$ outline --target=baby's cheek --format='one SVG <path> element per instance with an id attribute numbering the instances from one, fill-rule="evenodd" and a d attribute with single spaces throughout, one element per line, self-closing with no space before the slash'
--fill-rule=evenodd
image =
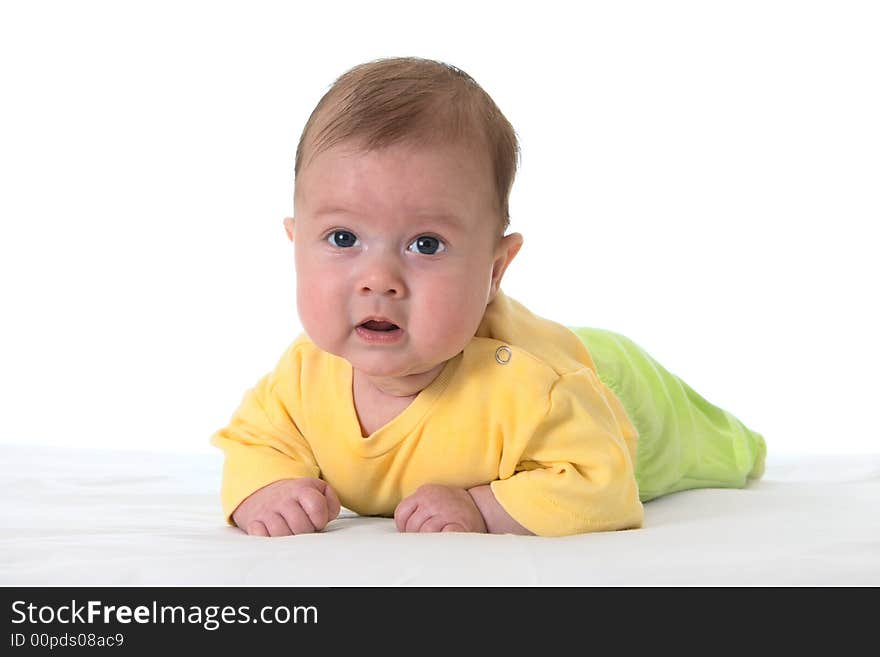
<path id="1" fill-rule="evenodd" d="M 333 299 L 331 282 L 326 279 L 315 278 L 313 279 L 299 280 L 297 290 L 297 304 L 298 314 L 306 329 L 312 331 L 322 328 L 326 330 L 333 325 L 333 318 L 343 312 L 339 299 Z"/>
<path id="2" fill-rule="evenodd" d="M 447 304 L 437 304 L 429 311 L 420 316 L 426 320 L 421 322 L 426 343 L 441 346 L 448 352 L 447 356 L 451 357 L 459 352 L 472 338 L 483 314 L 458 298 Z"/>

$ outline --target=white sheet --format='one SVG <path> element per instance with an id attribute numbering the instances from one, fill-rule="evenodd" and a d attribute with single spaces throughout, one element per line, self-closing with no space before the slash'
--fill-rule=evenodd
<path id="1" fill-rule="evenodd" d="M 784 457 L 769 456 L 765 478 L 744 490 L 702 490 L 679 493 L 647 503 L 644 529 L 556 538 L 456 534 L 398 534 L 391 519 L 359 517 L 347 510 L 321 534 L 266 539 L 248 536 L 223 524 L 218 497 L 221 455 L 188 455 L 0 445 L 0 473 L 3 483 L 0 578 L 1 585 L 283 585 L 335 586 L 388 585 L 476 586 L 489 585 L 879 585 L 880 574 L 880 454 Z"/>

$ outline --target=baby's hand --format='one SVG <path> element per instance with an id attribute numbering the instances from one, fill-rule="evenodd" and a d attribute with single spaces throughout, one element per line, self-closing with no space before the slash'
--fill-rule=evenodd
<path id="1" fill-rule="evenodd" d="M 435 484 L 427 484 L 420 487 L 397 506 L 394 516 L 398 532 L 443 532 L 448 531 L 485 533 L 487 529 L 483 517 L 467 490 Z"/>
<path id="2" fill-rule="evenodd" d="M 312 478 L 299 478 L 276 481 L 254 492 L 243 501 L 233 513 L 232 518 L 236 525 L 250 535 L 270 537 L 309 533 L 323 530 L 330 521 L 338 516 L 340 509 L 340 502 L 334 490 L 323 480 Z"/>

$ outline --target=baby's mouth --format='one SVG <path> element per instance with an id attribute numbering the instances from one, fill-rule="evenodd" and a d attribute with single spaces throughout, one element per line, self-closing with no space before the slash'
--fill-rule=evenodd
<path id="1" fill-rule="evenodd" d="M 358 326 L 373 331 L 385 331 L 383 332 L 398 330 L 400 329 L 400 327 L 390 322 L 371 320 L 367 321 Z"/>

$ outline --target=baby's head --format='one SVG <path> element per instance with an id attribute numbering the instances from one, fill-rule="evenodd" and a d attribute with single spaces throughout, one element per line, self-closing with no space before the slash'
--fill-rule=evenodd
<path id="1" fill-rule="evenodd" d="M 515 132 L 489 96 L 466 73 L 440 62 L 411 58 L 381 60 L 357 66 L 341 76 L 319 102 L 305 126 L 296 152 L 294 217 L 285 219 L 285 228 L 295 247 L 298 313 L 304 329 L 317 346 L 344 359 L 384 391 L 401 396 L 416 393 L 434 378 L 446 361 L 459 353 L 472 339 L 510 261 L 523 244 L 520 234 L 503 235 L 509 223 L 508 199 L 517 166 L 518 146 Z M 372 318 L 383 318 L 398 328 L 385 332 L 389 325 L 363 323 Z"/>

